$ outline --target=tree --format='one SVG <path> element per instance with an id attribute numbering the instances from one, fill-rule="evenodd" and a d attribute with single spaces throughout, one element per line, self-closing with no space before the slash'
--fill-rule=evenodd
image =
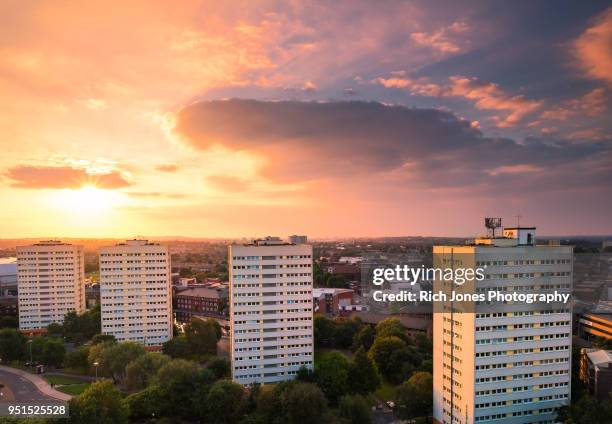
<path id="1" fill-rule="evenodd" d="M 83 343 L 89 340 L 97 334 L 101 332 L 101 318 L 100 305 L 97 306 L 79 315 L 74 311 L 67 313 L 64 318 L 63 328 L 63 334 L 67 341 L 73 342 L 78 344 Z"/>
<path id="2" fill-rule="evenodd" d="M 185 327 L 185 335 L 191 355 L 195 357 L 215 356 L 217 353 L 217 343 L 220 336 L 220 328 L 217 322 L 212 319 L 202 320 L 197 318 L 193 318 Z"/>
<path id="3" fill-rule="evenodd" d="M 569 407 L 568 406 L 562 407 L 558 415 L 557 421 L 567 424 L 589 424 L 593 423 L 610 424 L 612 423 L 612 401 L 601 401 L 588 395 L 586 395 L 576 401 L 572 401 Z"/>
<path id="4" fill-rule="evenodd" d="M 231 366 L 229 361 L 223 358 L 216 358 L 207 363 L 207 367 L 214 375 L 216 379 L 227 378 L 231 376 Z"/>
<path id="5" fill-rule="evenodd" d="M 151 385 L 159 387 L 160 401 L 160 408 L 165 416 L 173 416 L 182 417 L 186 419 L 197 417 L 205 421 L 208 405 L 201 401 L 206 398 L 208 391 L 208 385 L 215 381 L 211 371 L 206 369 L 200 369 L 195 362 L 182 359 L 173 359 L 165 365 L 161 367 Z"/>
<path id="6" fill-rule="evenodd" d="M 45 343 L 43 348 L 42 359 L 45 364 L 56 367 L 60 366 L 63 362 L 66 354 L 66 350 L 62 341 L 57 339 L 48 339 Z"/>
<path id="7" fill-rule="evenodd" d="M 52 337 L 62 337 L 63 327 L 61 324 L 53 322 L 54 323 L 50 323 L 47 327 L 47 334 Z"/>
<path id="8" fill-rule="evenodd" d="M 336 403 L 341 396 L 347 393 L 349 389 L 348 380 L 349 368 L 350 364 L 345 355 L 337 351 L 331 351 L 322 358 L 319 364 L 316 372 L 317 382 L 326 396 L 332 403 Z"/>
<path id="9" fill-rule="evenodd" d="M 158 417 L 163 415 L 162 407 L 163 403 L 162 391 L 158 385 L 152 385 L 143 390 L 132 394 L 126 397 L 125 401 L 129 408 L 129 412 L 130 418 L 135 420 L 142 419 L 148 419 L 154 416 Z"/>
<path id="10" fill-rule="evenodd" d="M 67 353 L 64 360 L 64 365 L 69 368 L 83 372 L 87 371 L 89 365 L 88 363 L 89 347 L 83 346 L 78 348 L 73 351 Z"/>
<path id="11" fill-rule="evenodd" d="M 0 358 L 6 362 L 21 359 L 26 351 L 26 338 L 19 330 L 13 329 L 2 329 L 0 332 Z"/>
<path id="12" fill-rule="evenodd" d="M 91 347 L 88 358 L 90 365 L 93 366 L 94 362 L 98 362 L 99 366 L 99 372 L 112 378 L 114 382 L 119 382 L 124 380 L 125 376 L 126 366 L 138 357 L 145 354 L 145 349 L 141 344 L 130 342 L 115 343 L 111 342 L 104 342 Z"/>
<path id="13" fill-rule="evenodd" d="M 95 345 L 101 343 L 107 342 L 112 343 L 117 342 L 117 341 L 114 335 L 102 334 L 97 334 L 91 338 L 90 345 Z"/>
<path id="14" fill-rule="evenodd" d="M 280 391 L 280 403 L 284 420 L 282 422 L 290 424 L 313 424 L 323 422 L 323 418 L 327 411 L 327 401 L 323 393 L 320 388 L 313 384 L 301 382 L 290 382 L 292 383 L 276 389 Z"/>
<path id="15" fill-rule="evenodd" d="M 13 328 L 17 329 L 19 326 L 19 322 L 17 317 L 13 316 L 4 316 L 0 318 L 0 328 Z"/>
<path id="16" fill-rule="evenodd" d="M 397 337 L 393 336 L 389 337 L 377 337 L 368 354 L 376 366 L 382 376 L 389 381 L 394 382 L 400 380 L 403 376 L 402 368 L 404 364 L 406 345 L 404 341 Z"/>
<path id="17" fill-rule="evenodd" d="M 352 346 L 353 340 L 356 334 L 360 329 L 363 324 L 359 318 L 354 318 L 350 319 L 337 319 L 333 321 L 335 327 L 333 335 L 333 345 L 337 348 L 348 349 Z"/>
<path id="18" fill-rule="evenodd" d="M 173 358 L 177 359 L 179 358 L 186 359 L 190 357 L 190 352 L 189 345 L 185 336 L 186 335 L 180 335 L 169 340 L 162 345 L 162 352 L 167 355 Z"/>
<path id="19" fill-rule="evenodd" d="M 209 414 L 209 422 L 221 424 L 229 424 L 238 422 L 244 413 L 246 404 L 242 386 L 228 380 L 220 380 L 215 383 L 211 387 L 207 397 L 208 410 Z"/>
<path id="20" fill-rule="evenodd" d="M 314 317 L 314 339 L 315 347 L 327 347 L 332 346 L 333 341 L 333 337 L 335 328 L 332 320 L 320 314 L 316 314 Z"/>
<path id="21" fill-rule="evenodd" d="M 397 318 L 388 318 L 381 321 L 376 325 L 376 338 L 390 337 L 393 336 L 397 337 L 407 343 L 409 339 L 406 333 L 406 329 Z"/>
<path id="22" fill-rule="evenodd" d="M 116 424 L 128 423 L 128 409 L 127 405 L 123 400 L 121 393 L 116 389 L 110 381 L 105 380 L 94 383 L 90 386 L 79 396 L 72 399 L 69 403 L 70 417 L 69 421 L 75 423 Z"/>
<path id="23" fill-rule="evenodd" d="M 40 336 L 34 337 L 28 342 L 29 345 L 26 350 L 25 355 L 26 360 L 30 362 L 30 356 L 34 362 L 38 362 L 42 361 L 43 357 L 43 352 L 46 342 L 47 338 Z"/>
<path id="24" fill-rule="evenodd" d="M 364 325 L 355 335 L 353 339 L 352 345 L 352 349 L 355 353 L 360 347 L 368 351 L 373 343 L 375 339 L 375 332 L 371 325 Z"/>
<path id="25" fill-rule="evenodd" d="M 396 413 L 399 418 L 408 419 L 423 416 L 430 416 L 433 404 L 432 392 L 433 394 L 433 379 L 431 374 L 427 372 L 416 372 L 411 376 L 409 380 L 404 383 L 397 389 L 396 396 Z"/>
<path id="26" fill-rule="evenodd" d="M 371 414 L 371 410 L 365 398 L 359 395 L 346 395 L 341 398 L 339 402 L 339 412 L 340 416 L 352 424 L 370 424 L 372 421 Z"/>
<path id="27" fill-rule="evenodd" d="M 133 360 L 126 366 L 124 384 L 130 390 L 141 390 L 147 387 L 156 375 L 159 370 L 170 361 L 169 357 L 160 353 L 147 352 Z"/>
<path id="28" fill-rule="evenodd" d="M 351 392 L 365 395 L 375 391 L 380 385 L 381 381 L 380 376 L 372 360 L 367 355 L 364 349 L 360 348 L 356 353 L 349 368 L 348 380 L 350 389 Z"/>

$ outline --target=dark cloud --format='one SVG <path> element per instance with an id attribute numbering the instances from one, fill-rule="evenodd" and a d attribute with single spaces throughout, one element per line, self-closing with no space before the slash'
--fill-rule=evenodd
<path id="1" fill-rule="evenodd" d="M 487 137 L 480 130 L 449 112 L 431 109 L 413 109 L 400 106 L 389 106 L 374 102 L 321 102 L 230 100 L 198 102 L 187 106 L 177 113 L 175 131 L 184 140 L 195 148 L 204 149 L 219 144 L 236 151 L 250 151 L 267 159 L 261 171 L 262 175 L 276 181 L 293 182 L 325 178 L 346 178 L 390 175 L 390 181 L 416 186 L 441 188 L 468 185 L 494 190 L 502 187 L 513 191 L 513 183 L 524 181 L 516 187 L 537 188 L 540 181 L 542 188 L 566 187 L 572 181 L 599 186 L 612 180 L 612 144 L 602 142 L 573 143 L 566 140 L 533 138 L 517 141 L 512 139 Z"/>
<path id="2" fill-rule="evenodd" d="M 38 166 L 20 165 L 7 170 L 5 176 L 13 181 L 11 185 L 18 188 L 35 189 L 77 189 L 86 186 L 94 186 L 98 188 L 109 189 L 115 189 L 129 186 L 130 184 L 121 174 L 120 172 L 114 171 L 106 173 L 87 173 L 85 169 L 74 168 L 66 166 Z"/>

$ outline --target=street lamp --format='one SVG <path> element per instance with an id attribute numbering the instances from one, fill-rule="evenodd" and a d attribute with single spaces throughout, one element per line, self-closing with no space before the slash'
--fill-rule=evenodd
<path id="1" fill-rule="evenodd" d="M 97 381 L 98 377 L 98 368 L 99 362 L 97 361 L 93 363 L 93 364 L 95 368 L 95 381 Z"/>
<path id="2" fill-rule="evenodd" d="M 28 339 L 29 348 L 30 356 L 30 367 L 34 368 L 33 367 L 33 360 L 32 349 L 32 345 L 33 339 Z"/>

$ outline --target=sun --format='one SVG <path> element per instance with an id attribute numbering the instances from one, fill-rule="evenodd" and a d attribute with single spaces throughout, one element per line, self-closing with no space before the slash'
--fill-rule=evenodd
<path id="1" fill-rule="evenodd" d="M 115 207 L 119 203 L 121 195 L 111 190 L 101 189 L 91 185 L 87 185 L 77 189 L 66 189 L 59 191 L 56 197 L 56 205 L 68 211 L 77 213 L 90 215 L 106 211 Z"/>

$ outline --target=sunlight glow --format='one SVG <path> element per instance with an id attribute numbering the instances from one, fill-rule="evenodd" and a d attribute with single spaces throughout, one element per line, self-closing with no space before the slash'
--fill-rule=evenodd
<path id="1" fill-rule="evenodd" d="M 65 189 L 58 192 L 54 199 L 57 206 L 68 211 L 83 215 L 94 215 L 111 209 L 119 204 L 121 200 L 121 194 L 110 190 L 100 189 L 94 186 L 85 186 L 79 189 Z"/>

